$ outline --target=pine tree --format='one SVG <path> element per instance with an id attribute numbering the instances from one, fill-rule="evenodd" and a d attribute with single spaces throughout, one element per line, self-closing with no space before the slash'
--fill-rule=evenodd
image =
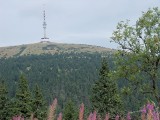
<path id="1" fill-rule="evenodd" d="M 9 99 L 8 108 L 7 110 L 9 111 L 8 114 L 7 120 L 13 119 L 12 118 L 12 117 L 17 115 L 21 115 L 20 108 L 18 106 L 18 100 L 17 102 L 16 98 L 12 98 L 10 101 Z"/>
<path id="2" fill-rule="evenodd" d="M 36 118 L 38 118 L 38 120 L 44 120 L 42 119 L 46 118 L 46 113 L 47 115 L 46 111 L 47 107 L 46 109 L 46 104 L 43 97 L 41 90 L 37 84 L 36 84 L 34 92 L 33 106 L 34 116 Z"/>
<path id="3" fill-rule="evenodd" d="M 64 115 L 63 119 L 66 120 L 76 120 L 77 116 L 76 115 L 76 111 L 74 105 L 74 104 L 70 99 L 66 104 L 64 110 Z"/>
<path id="4" fill-rule="evenodd" d="M 103 118 L 107 112 L 108 114 L 109 112 L 110 116 L 115 117 L 115 115 L 121 111 L 121 101 L 120 96 L 119 96 L 117 87 L 116 82 L 109 78 L 109 68 L 107 63 L 105 59 L 103 59 L 101 68 L 99 74 L 99 79 L 94 85 L 92 89 L 92 93 L 91 100 L 93 105 L 93 109 L 97 111 Z"/>
<path id="5" fill-rule="evenodd" d="M 0 119 L 5 120 L 7 120 L 8 114 L 8 110 L 7 112 L 8 106 L 8 101 L 7 92 L 8 94 L 6 86 L 3 80 L 0 84 Z"/>
<path id="6" fill-rule="evenodd" d="M 18 89 L 16 93 L 16 99 L 15 103 L 17 104 L 17 108 L 18 108 L 21 115 L 26 118 L 30 117 L 32 112 L 32 107 L 33 103 L 31 102 L 33 102 L 29 88 L 28 82 L 26 78 L 25 79 L 24 75 L 21 75 L 19 81 L 18 85 Z"/>

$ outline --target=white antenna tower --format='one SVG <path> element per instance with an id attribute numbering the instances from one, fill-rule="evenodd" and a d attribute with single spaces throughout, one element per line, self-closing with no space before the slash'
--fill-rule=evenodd
<path id="1" fill-rule="evenodd" d="M 46 23 L 46 14 L 45 14 L 45 7 L 44 7 L 44 10 L 43 10 L 43 30 L 44 30 L 44 37 L 40 39 L 50 39 L 46 37 L 46 27 L 47 27 L 47 23 Z M 44 5 L 45 6 L 45 5 Z"/>

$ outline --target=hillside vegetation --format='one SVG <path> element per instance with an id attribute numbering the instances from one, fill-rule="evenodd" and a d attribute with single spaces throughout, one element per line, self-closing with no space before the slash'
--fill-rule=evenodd
<path id="1" fill-rule="evenodd" d="M 94 46 L 82 45 L 59 44 L 51 43 L 37 43 L 35 44 L 23 45 L 19 46 L 9 47 L 0 48 L 1 53 L 0 70 L 0 78 L 5 81 L 9 87 L 8 88 L 10 98 L 14 97 L 16 90 L 18 81 L 21 74 L 25 75 L 29 81 L 29 85 L 31 90 L 33 89 L 36 84 L 38 84 L 42 90 L 43 93 L 48 103 L 52 102 L 53 98 L 58 98 L 60 108 L 63 108 L 65 103 L 71 98 L 77 105 L 83 102 L 90 106 L 89 94 L 93 83 L 98 79 L 98 75 L 101 61 L 102 57 L 109 57 L 112 51 L 111 49 L 103 48 Z"/>
<path id="2" fill-rule="evenodd" d="M 63 53 L 73 53 L 71 52 L 78 53 L 83 53 L 81 52 L 90 53 L 96 53 L 94 52 L 101 53 L 109 52 L 113 51 L 112 49 L 101 47 L 88 45 L 76 44 L 64 44 L 49 42 L 43 42 L 45 41 L 33 44 L 22 45 L 16 46 L 4 47 L 0 47 L 0 58 L 4 57 L 8 58 L 9 57 L 14 57 L 28 55 L 34 55 L 49 54 L 53 54 L 51 55 L 58 53 L 58 54 Z"/>

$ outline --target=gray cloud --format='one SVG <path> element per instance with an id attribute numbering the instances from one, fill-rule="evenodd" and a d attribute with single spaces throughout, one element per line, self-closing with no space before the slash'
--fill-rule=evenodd
<path id="1" fill-rule="evenodd" d="M 115 48 L 117 46 L 114 44 L 109 44 L 109 38 L 111 37 L 112 33 L 115 28 L 117 23 L 122 20 L 130 19 L 133 24 L 141 15 L 142 11 L 146 11 L 149 8 L 155 7 L 160 5 L 160 1 L 158 0 L 99 0 L 0 0 L 0 14 L 1 18 L 0 27 L 0 46 L 6 46 L 10 45 L 23 44 L 35 42 L 39 42 L 43 34 L 42 24 L 43 20 L 42 16 L 43 4 L 46 3 L 47 19 L 47 33 L 53 42 L 78 43 L 85 44 L 89 44 L 101 46 L 111 47 Z"/>

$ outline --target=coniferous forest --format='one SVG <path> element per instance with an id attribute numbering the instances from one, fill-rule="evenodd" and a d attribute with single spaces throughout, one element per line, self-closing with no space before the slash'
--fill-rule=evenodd
<path id="1" fill-rule="evenodd" d="M 112 37 L 112 41 L 118 44 L 120 49 L 105 53 L 95 52 L 78 52 L 47 54 L 42 54 L 38 55 L 34 54 L 20 56 L 6 57 L 2 57 L 0 60 L 0 119 L 3 120 L 38 120 L 93 120 L 160 120 L 160 114 L 159 110 L 160 104 L 160 31 L 160 12 L 159 8 L 152 8 L 142 14 L 142 16 L 136 21 L 135 25 L 131 26 L 128 20 L 119 22 L 115 31 L 113 31 Z"/>
<path id="2" fill-rule="evenodd" d="M 21 73 L 25 76 L 28 81 L 30 90 L 32 90 L 33 91 L 36 84 L 41 88 L 47 103 L 50 104 L 54 98 L 60 99 L 59 100 L 60 109 L 61 108 L 63 108 L 68 98 L 73 100 L 75 103 L 79 104 L 82 102 L 87 103 L 85 104 L 90 105 L 89 98 L 90 89 L 92 85 L 98 78 L 98 70 L 99 72 L 102 56 L 101 54 L 93 54 L 83 53 L 77 54 L 71 53 L 71 54 L 39 55 L 24 56 L 20 57 L 5 59 L 1 59 L 0 68 L 1 77 L 1 81 L 5 81 L 8 87 L 9 85 L 8 89 L 9 97 L 11 98 L 15 96 L 17 87 L 18 87 L 18 83 Z"/>
<path id="3" fill-rule="evenodd" d="M 51 104 L 54 98 L 58 98 L 58 111 L 66 110 L 65 109 L 66 104 L 70 101 L 75 105 L 75 108 L 79 106 L 82 102 L 91 110 L 90 93 L 91 95 L 92 86 L 98 79 L 99 70 L 101 66 L 101 61 L 105 56 L 110 62 L 111 67 L 112 56 L 111 54 L 89 53 L 70 53 L 68 54 L 58 54 L 52 55 L 48 54 L 42 55 L 35 55 L 15 57 L 6 59 L 1 59 L 0 66 L 0 74 L 2 86 L 2 92 L 5 88 L 7 94 L 7 98 L 11 100 L 12 104 L 16 105 L 16 103 L 20 104 L 20 101 L 25 101 L 20 99 L 21 95 L 26 94 L 28 96 L 27 101 L 33 101 L 34 104 L 34 100 L 40 99 L 40 104 L 43 104 L 44 108 Z M 22 102 L 22 106 L 26 107 L 26 105 L 31 104 L 27 102 L 24 106 Z M 15 114 L 12 112 L 11 116 Z M 34 98 L 39 97 L 41 98 Z"/>

